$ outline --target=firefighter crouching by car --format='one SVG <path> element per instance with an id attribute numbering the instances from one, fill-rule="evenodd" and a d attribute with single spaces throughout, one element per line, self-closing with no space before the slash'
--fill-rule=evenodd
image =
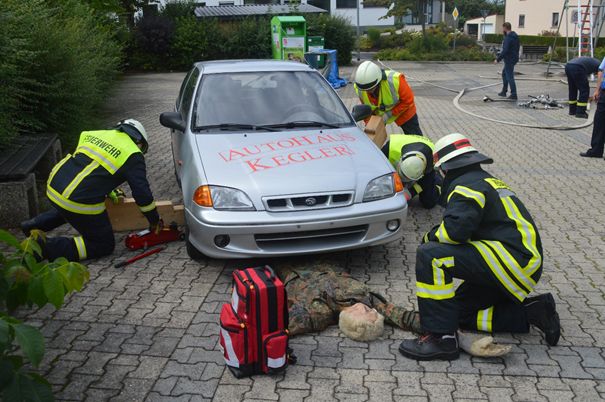
<path id="1" fill-rule="evenodd" d="M 441 200 L 446 204 L 442 222 L 427 233 L 417 251 L 416 269 L 417 295 L 421 325 L 425 334 L 417 339 L 404 340 L 399 347 L 400 352 L 407 357 L 419 360 L 452 360 L 458 358 L 459 352 L 456 330 L 460 328 L 490 332 L 528 332 L 530 325 L 534 325 L 544 333 L 548 345 L 556 345 L 560 335 L 560 326 L 554 300 L 551 293 L 528 297 L 542 274 L 542 246 L 536 226 L 527 210 L 511 188 L 482 169 L 480 164 L 493 163 L 492 159 L 478 152 L 462 134 L 449 134 L 435 143 L 434 164 L 444 177 Z M 465 280 L 458 288 L 454 290 L 453 277 Z"/>
<path id="2" fill-rule="evenodd" d="M 427 137 L 415 135 L 411 135 L 391 134 L 390 138 L 382 148 L 382 151 L 387 157 L 398 173 L 405 186 L 404 193 L 408 202 L 417 195 L 423 207 L 429 209 L 434 207 L 438 202 L 440 195 L 440 186 L 442 182 L 442 178 L 435 172 L 433 164 L 433 153 L 434 145 Z"/>
<path id="3" fill-rule="evenodd" d="M 364 61 L 358 68 L 355 74 L 355 82 L 354 87 L 357 94 L 363 104 L 369 105 L 372 109 L 374 115 L 382 116 L 385 123 L 385 125 L 394 122 L 401 127 L 405 134 L 423 135 L 421 130 L 416 112 L 416 107 L 414 101 L 414 95 L 403 74 L 390 70 L 383 70 L 371 61 Z"/>
<path id="4" fill-rule="evenodd" d="M 74 227 L 81 235 L 73 238 L 63 237 L 46 238 L 42 243 L 43 257 L 52 260 L 63 257 L 71 261 L 79 261 L 89 258 L 98 258 L 112 253 L 115 245 L 113 230 L 104 203 L 106 196 L 124 182 L 128 182 L 136 202 L 152 228 L 157 229 L 161 223 L 146 176 L 146 166 L 144 156 L 148 148 L 147 134 L 142 124 L 134 119 L 128 119 L 120 122 L 114 129 L 81 132 L 78 145 L 73 155 L 69 154 L 58 163 L 52 170 L 47 183 L 47 196 L 52 206 L 50 210 L 32 219 L 21 223 L 21 228 L 26 236 L 34 229 L 48 231 L 67 223 Z"/>

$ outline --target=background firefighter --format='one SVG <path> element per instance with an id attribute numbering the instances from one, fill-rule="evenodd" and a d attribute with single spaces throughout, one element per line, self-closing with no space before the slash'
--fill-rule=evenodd
<path id="1" fill-rule="evenodd" d="M 354 88 L 361 102 L 371 107 L 374 114 L 383 117 L 385 124 L 395 123 L 400 126 L 405 134 L 413 134 L 422 135 L 416 111 L 413 92 L 402 73 L 391 70 L 383 70 L 371 61 L 363 61 L 355 72 L 355 81 Z"/>

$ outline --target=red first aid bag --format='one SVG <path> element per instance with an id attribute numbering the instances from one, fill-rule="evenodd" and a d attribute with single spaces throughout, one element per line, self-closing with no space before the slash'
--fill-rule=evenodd
<path id="1" fill-rule="evenodd" d="M 233 273 L 233 289 L 231 302 L 223 305 L 220 315 L 220 343 L 227 366 L 237 378 L 262 373 L 268 374 L 281 371 L 286 368 L 289 362 L 293 363 L 288 344 L 288 311 L 286 291 L 284 285 L 269 266 L 260 267 L 237 270 Z"/>

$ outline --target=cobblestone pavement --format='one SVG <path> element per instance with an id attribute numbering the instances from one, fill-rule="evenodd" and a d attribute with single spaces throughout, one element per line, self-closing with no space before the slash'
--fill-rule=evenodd
<path id="1" fill-rule="evenodd" d="M 370 343 L 353 342 L 340 335 L 337 326 L 315 336 L 301 336 L 291 340 L 299 361 L 284 374 L 237 380 L 224 367 L 217 342 L 219 308 L 228 298 L 231 271 L 249 262 L 209 260 L 197 263 L 187 258 L 183 244 L 171 244 L 166 251 L 119 270 L 111 264 L 130 254 L 120 245 L 112 257 L 90 262 L 91 280 L 83 291 L 72 296 L 59 312 L 49 307 L 23 313 L 31 323 L 40 326 L 48 344 L 42 370 L 52 384 L 59 400 L 203 400 L 358 401 L 483 399 L 527 401 L 550 400 L 596 400 L 605 397 L 605 245 L 604 160 L 577 157 L 589 144 L 590 130 L 554 131 L 511 127 L 470 117 L 457 111 L 452 104 L 452 93 L 413 80 L 421 124 L 425 134 L 434 139 L 455 131 L 468 134 L 475 145 L 497 161 L 488 169 L 511 185 L 530 209 L 540 229 L 546 255 L 544 274 L 536 290 L 554 292 L 564 332 L 559 347 L 548 347 L 536 331 L 523 335 L 498 334 L 497 341 L 513 344 L 508 357 L 488 360 L 462 355 L 458 361 L 418 363 L 404 358 L 396 351 L 400 340 L 411 335 L 388 327 L 381 339 Z M 126 117 L 140 118 L 151 134 L 151 151 L 148 157 L 151 185 L 158 199 L 181 200 L 173 174 L 168 132 L 158 124 L 159 112 L 171 110 L 183 74 L 126 75 L 106 111 L 107 123 Z M 402 240 L 387 245 L 328 256 L 352 274 L 388 296 L 393 302 L 409 307 L 415 306 L 413 266 L 416 248 L 423 233 L 439 220 L 441 210 L 425 211 L 413 202 Z M 500 67 L 486 64 L 443 64 L 393 63 L 412 77 L 457 89 L 495 82 L 478 75 L 496 76 Z M 511 121 L 578 124 L 562 111 L 523 111 L 510 104 L 482 104 L 483 93 L 495 96 L 498 86 L 469 94 L 461 103 L 476 112 Z M 518 81 L 520 97 L 542 92 L 565 98 L 565 85 L 538 81 Z M 538 77 L 544 65 L 519 65 L 525 77 Z M 340 93 L 349 106 L 355 102 L 350 85 Z M 341 72 L 348 77 L 354 69 L 348 67 Z"/>

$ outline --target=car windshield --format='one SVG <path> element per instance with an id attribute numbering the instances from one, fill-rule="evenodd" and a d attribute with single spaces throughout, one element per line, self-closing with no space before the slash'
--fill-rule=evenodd
<path id="1" fill-rule="evenodd" d="M 193 119 L 193 130 L 201 132 L 212 130 L 253 130 L 292 129 L 300 127 L 337 127 L 352 126 L 354 123 L 338 96 L 325 80 L 316 72 L 303 72 L 281 71 L 279 72 L 254 72 L 209 74 L 203 77 L 198 91 Z"/>

